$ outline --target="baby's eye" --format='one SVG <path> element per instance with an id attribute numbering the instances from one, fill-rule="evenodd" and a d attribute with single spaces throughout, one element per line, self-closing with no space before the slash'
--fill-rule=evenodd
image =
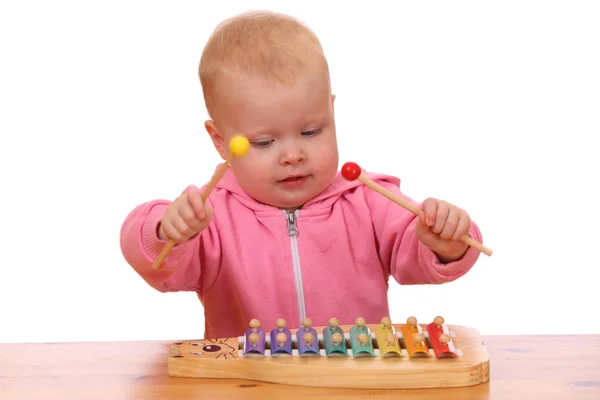
<path id="1" fill-rule="evenodd" d="M 321 131 L 321 129 L 317 129 L 313 130 L 302 132 L 302 136 L 309 137 L 315 135 Z"/>
<path id="2" fill-rule="evenodd" d="M 264 148 L 269 146 L 273 141 L 274 140 L 265 140 L 261 141 L 257 141 L 251 143 L 255 147 L 260 148 Z"/>

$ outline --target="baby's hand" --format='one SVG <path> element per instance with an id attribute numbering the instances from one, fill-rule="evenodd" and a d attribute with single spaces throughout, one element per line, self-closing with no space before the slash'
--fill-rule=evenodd
<path id="1" fill-rule="evenodd" d="M 199 190 L 193 190 L 182 195 L 173 201 L 167 209 L 159 225 L 158 232 L 160 239 L 165 240 L 172 240 L 176 243 L 181 243 L 186 241 L 206 228 L 212 219 L 212 209 L 208 203 L 204 204 Z"/>
<path id="2" fill-rule="evenodd" d="M 417 235 L 422 243 L 436 253 L 442 262 L 450 262 L 460 259 L 468 249 L 468 245 L 460 240 L 462 236 L 468 235 L 471 223 L 469 215 L 463 210 L 455 206 L 444 201 L 431 198 L 427 198 L 422 205 L 422 211 L 419 215 L 416 230 Z"/>

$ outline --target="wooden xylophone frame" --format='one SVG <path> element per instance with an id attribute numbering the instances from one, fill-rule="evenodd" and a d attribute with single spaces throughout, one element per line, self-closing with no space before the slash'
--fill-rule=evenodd
<path id="1" fill-rule="evenodd" d="M 449 334 L 454 355 L 445 358 L 432 349 L 441 344 L 428 334 L 433 324 L 418 324 L 425 338 L 424 353 L 409 351 L 407 345 L 414 345 L 410 337 L 405 337 L 408 329 L 406 324 L 392 324 L 399 348 L 397 352 L 384 350 L 385 356 L 381 355 L 378 332 L 382 324 L 366 324 L 370 332 L 373 353 L 355 357 L 352 351 L 352 339 L 348 336 L 352 325 L 340 325 L 345 333 L 348 355 L 337 356 L 327 355 L 323 349 L 324 344 L 323 327 L 317 327 L 320 354 L 306 357 L 298 354 L 297 332 L 303 328 L 289 330 L 293 336 L 293 354 L 271 355 L 269 332 L 265 334 L 265 354 L 244 354 L 244 349 L 247 344 L 246 335 L 232 338 L 193 340 L 171 344 L 168 360 L 168 372 L 171 377 L 243 379 L 288 385 L 343 388 L 404 389 L 456 387 L 474 386 L 489 381 L 489 354 L 483 344 L 481 334 L 475 329 L 459 325 L 442 325 Z M 216 347 L 228 351 L 215 351 Z"/>

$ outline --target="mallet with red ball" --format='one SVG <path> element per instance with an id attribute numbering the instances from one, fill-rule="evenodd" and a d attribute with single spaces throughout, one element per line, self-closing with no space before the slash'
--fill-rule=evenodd
<path id="1" fill-rule="evenodd" d="M 341 169 L 342 176 L 347 180 L 352 181 L 357 179 L 365 185 L 384 196 L 390 200 L 400 205 L 418 216 L 422 210 L 413 204 L 391 192 L 380 185 L 371 180 L 362 173 L 362 169 L 358 164 L 351 162 L 346 162 Z M 487 248 L 477 241 L 468 236 L 462 236 L 460 240 L 474 248 L 489 256 L 493 255 L 491 250 Z"/>

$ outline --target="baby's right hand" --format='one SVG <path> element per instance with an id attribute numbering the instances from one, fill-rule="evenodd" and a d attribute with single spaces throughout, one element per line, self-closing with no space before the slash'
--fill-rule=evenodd
<path id="1" fill-rule="evenodd" d="M 181 243 L 186 241 L 206 228 L 212 219 L 213 211 L 209 203 L 204 204 L 201 197 L 201 191 L 196 189 L 183 194 L 172 202 L 167 209 L 159 225 L 158 232 L 159 238 L 163 240 L 172 240 L 176 243 Z"/>

